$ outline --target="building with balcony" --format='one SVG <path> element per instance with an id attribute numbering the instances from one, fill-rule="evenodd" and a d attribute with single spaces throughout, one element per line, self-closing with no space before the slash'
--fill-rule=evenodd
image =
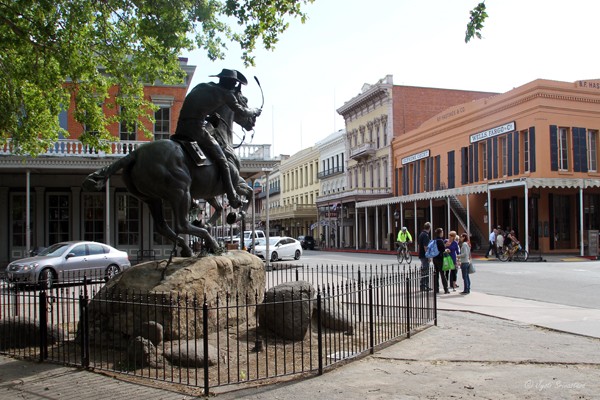
<path id="1" fill-rule="evenodd" d="M 73 106 L 60 115 L 61 127 L 69 132 L 71 138 L 61 139 L 44 153 L 35 158 L 15 155 L 10 140 L 0 148 L 0 204 L 5 205 L 0 215 L 0 267 L 15 259 L 27 256 L 30 250 L 39 247 L 46 247 L 56 242 L 68 240 L 93 240 L 106 243 L 129 253 L 132 258 L 148 250 L 153 250 L 158 258 L 167 257 L 172 247 L 171 243 L 155 232 L 148 207 L 126 191 L 120 172 L 110 178 L 105 192 L 98 193 L 82 192 L 81 185 L 86 176 L 97 169 L 107 166 L 150 140 L 165 139 L 174 133 L 180 110 L 196 67 L 187 64 L 187 59 L 181 59 L 182 68 L 187 74 L 186 80 L 178 85 L 147 85 L 144 89 L 144 96 L 160 108 L 155 113 L 156 122 L 146 127 L 155 134 L 152 139 L 145 138 L 140 131 L 129 132 L 125 124 L 116 123 L 108 128 L 115 140 L 111 145 L 111 151 L 107 153 L 83 146 L 78 139 L 85 128 L 73 120 Z M 241 175 L 248 178 L 260 173 L 262 168 L 271 167 L 279 162 L 270 157 L 270 145 L 244 145 L 236 150 L 242 161 Z M 165 214 L 169 221 L 171 213 L 167 207 Z M 106 107 L 106 113 L 116 112 Z"/>
<path id="2" fill-rule="evenodd" d="M 393 174 L 391 142 L 396 137 L 401 137 L 409 131 L 416 128 L 424 121 L 451 106 L 473 100 L 489 97 L 492 93 L 393 85 L 393 75 L 388 75 L 376 83 L 363 85 L 361 93 L 350 100 L 336 111 L 344 117 L 346 128 L 347 174 L 347 186 L 344 191 L 330 196 L 326 201 L 339 205 L 355 227 L 350 231 L 345 245 L 359 249 L 391 249 L 397 232 L 392 225 L 393 213 L 389 207 L 376 207 L 372 208 L 356 207 L 357 203 L 389 198 L 393 193 L 394 182 L 398 178 Z"/>
<path id="3" fill-rule="evenodd" d="M 344 247 L 354 225 L 352 220 L 347 218 L 347 209 L 343 210 L 340 204 L 330 200 L 345 191 L 347 185 L 346 164 L 346 131 L 342 129 L 329 135 L 324 139 L 316 143 L 319 154 L 319 164 L 320 168 L 318 175 L 320 186 L 320 194 L 317 198 L 318 218 L 318 224 L 312 225 L 311 235 L 317 238 L 324 237 L 326 247 Z"/>
<path id="4" fill-rule="evenodd" d="M 522 245 L 532 253 L 569 252 L 598 255 L 598 231 L 600 227 L 600 174 L 598 167 L 600 120 L 600 80 L 565 82 L 538 79 L 505 93 L 451 107 L 432 117 L 415 129 L 395 138 L 393 142 L 393 165 L 397 181 L 394 197 L 362 202 L 356 207 L 370 213 L 383 206 L 398 211 L 400 222 L 418 232 L 425 221 L 431 221 L 434 227 L 443 227 L 445 231 L 469 232 L 476 241 L 486 244 L 489 232 L 496 226 L 514 230 Z"/>
<path id="5" fill-rule="evenodd" d="M 278 204 L 269 208 L 269 224 L 273 233 L 293 237 L 310 234 L 310 228 L 317 220 L 316 200 L 319 193 L 318 168 L 318 152 L 315 146 L 300 151 L 286 159 L 282 159 L 278 169 L 273 171 L 273 175 L 279 174 L 281 184 Z M 261 222 L 266 225 L 266 211 L 261 212 Z"/>

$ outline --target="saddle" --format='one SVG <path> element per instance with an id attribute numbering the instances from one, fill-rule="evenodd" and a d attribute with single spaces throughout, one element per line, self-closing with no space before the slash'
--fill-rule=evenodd
<path id="1" fill-rule="evenodd" d="M 180 145 L 192 160 L 197 166 L 201 166 L 205 164 L 207 158 L 204 154 L 199 146 L 196 141 L 189 141 L 174 139 L 172 139 Z"/>

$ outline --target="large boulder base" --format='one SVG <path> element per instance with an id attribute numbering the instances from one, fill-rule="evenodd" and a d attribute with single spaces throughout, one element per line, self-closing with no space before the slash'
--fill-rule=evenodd
<path id="1" fill-rule="evenodd" d="M 89 305 L 90 319 L 90 343 L 107 345 L 124 348 L 130 339 L 140 335 L 147 337 L 143 332 L 158 323 L 163 327 L 161 335 L 165 341 L 180 340 L 196 340 L 203 336 L 203 302 L 205 298 L 208 308 L 208 332 L 214 332 L 226 326 L 239 323 L 245 317 L 245 313 L 236 313 L 236 307 L 230 307 L 228 311 L 222 308 L 217 311 L 216 306 L 225 306 L 228 293 L 230 305 L 236 305 L 236 293 L 238 305 L 252 304 L 261 299 L 265 288 L 265 275 L 263 262 L 257 257 L 245 251 L 231 251 L 222 255 L 199 258 L 175 258 L 165 270 L 166 260 L 142 263 L 124 271 L 111 280 L 94 297 Z"/>
<path id="2" fill-rule="evenodd" d="M 293 282 L 288 282 L 275 286 L 267 291 L 263 304 L 258 309 L 258 317 L 260 327 L 268 329 L 279 337 L 291 340 L 303 340 L 310 324 L 313 308 L 311 303 L 315 296 L 315 290 L 309 282 L 303 281 L 295 281 Z"/>

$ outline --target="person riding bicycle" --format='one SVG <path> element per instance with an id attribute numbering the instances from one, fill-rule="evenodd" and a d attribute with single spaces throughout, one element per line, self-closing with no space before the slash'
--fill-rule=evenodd
<path id="1" fill-rule="evenodd" d="M 515 234 L 514 230 L 511 230 L 509 234 L 507 236 L 507 241 L 509 241 L 509 244 L 507 245 L 508 249 L 507 250 L 511 258 L 517 250 L 521 248 L 520 243 Z"/>
<path id="2" fill-rule="evenodd" d="M 397 241 L 399 244 L 399 252 L 402 248 L 403 249 L 407 250 L 407 243 L 411 243 L 413 239 L 410 233 L 407 229 L 406 227 L 402 227 L 401 231 L 398 233 L 397 237 Z"/>

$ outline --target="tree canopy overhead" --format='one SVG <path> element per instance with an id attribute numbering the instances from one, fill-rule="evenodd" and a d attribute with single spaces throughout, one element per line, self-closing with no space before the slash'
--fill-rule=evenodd
<path id="1" fill-rule="evenodd" d="M 0 0 L 0 144 L 12 137 L 14 151 L 21 154 L 36 155 L 44 151 L 58 139 L 59 135 L 69 136 L 59 125 L 59 113 L 74 101 L 76 120 L 86 128 L 80 140 L 84 143 L 100 149 L 115 138 L 108 133 L 108 126 L 120 119 L 132 125 L 140 121 L 153 119 L 153 105 L 143 98 L 144 82 L 180 83 L 184 76 L 178 58 L 183 52 L 198 48 L 203 49 L 211 60 L 223 58 L 228 44 L 240 44 L 245 65 L 254 65 L 253 51 L 260 45 L 271 50 L 288 26 L 288 18 L 299 18 L 303 23 L 306 17 L 301 7 L 315 0 L 27 0 Z M 123 113 L 109 118 L 103 111 L 102 104 L 106 107 L 121 107 Z M 112 86 L 120 88 L 113 103 L 107 103 L 109 90 Z"/>

